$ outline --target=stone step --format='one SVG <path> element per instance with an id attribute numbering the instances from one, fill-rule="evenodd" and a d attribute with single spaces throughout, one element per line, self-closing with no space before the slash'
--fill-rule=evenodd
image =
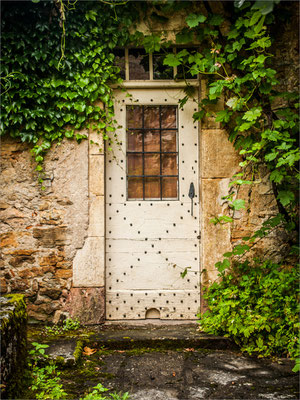
<path id="1" fill-rule="evenodd" d="M 88 345 L 93 346 L 102 346 L 108 349 L 117 349 L 121 350 L 137 348 L 176 349 L 193 348 L 199 348 L 216 350 L 235 349 L 238 347 L 228 338 L 206 334 L 200 331 L 198 325 L 193 324 L 165 325 L 127 326 L 123 324 L 106 324 L 94 328 L 95 333 L 89 336 L 88 341 Z"/>

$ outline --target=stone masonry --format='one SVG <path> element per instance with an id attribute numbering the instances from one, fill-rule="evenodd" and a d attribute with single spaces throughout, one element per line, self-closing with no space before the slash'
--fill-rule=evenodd
<path id="1" fill-rule="evenodd" d="M 29 321 L 58 321 L 63 312 L 78 318 L 85 323 L 99 323 L 104 321 L 105 315 L 104 303 L 105 293 L 105 192 L 104 179 L 105 175 L 103 144 L 96 134 L 89 132 L 90 138 L 99 145 L 92 145 L 86 140 L 79 145 L 73 141 L 65 140 L 50 151 L 45 160 L 46 178 L 44 182 L 45 190 L 41 190 L 34 168 L 34 164 L 27 145 L 8 138 L 1 139 L 1 172 L 0 235 L 2 252 L 0 260 L 2 293 L 24 293 L 27 302 Z M 247 209 L 235 212 L 233 224 L 214 226 L 210 223 L 210 219 L 227 211 L 227 204 L 220 198 L 227 193 L 230 179 L 239 169 L 240 158 L 227 138 L 227 134 L 215 120 L 214 114 L 224 106 L 222 100 L 211 110 L 211 116 L 202 122 L 200 130 L 200 158 L 201 252 L 202 284 L 205 286 L 217 278 L 215 263 L 221 259 L 224 252 L 231 250 L 232 246 L 241 242 L 243 237 L 258 229 L 264 220 L 278 212 L 267 171 L 260 169 L 258 184 L 241 189 L 238 196 L 247 200 Z M 298 54 L 297 16 L 295 12 L 288 26 L 281 26 L 278 30 L 277 50 L 275 63 L 280 73 L 282 88 L 291 89 L 297 87 L 298 72 L 296 67 Z M 261 241 L 257 248 L 258 254 L 276 258 L 284 253 L 286 238 L 281 234 Z M 200 94 L 205 92 L 205 81 L 201 81 Z"/>

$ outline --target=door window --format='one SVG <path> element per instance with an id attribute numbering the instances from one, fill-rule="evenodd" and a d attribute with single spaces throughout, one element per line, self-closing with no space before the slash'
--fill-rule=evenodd
<path id="1" fill-rule="evenodd" d="M 163 200 L 178 199 L 178 148 L 177 144 L 178 130 L 177 106 L 145 106 L 126 106 L 127 155 L 127 198 L 130 200 Z"/>

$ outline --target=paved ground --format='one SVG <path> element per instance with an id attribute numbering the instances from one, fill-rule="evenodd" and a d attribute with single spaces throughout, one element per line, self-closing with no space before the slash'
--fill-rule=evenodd
<path id="1" fill-rule="evenodd" d="M 237 349 L 231 350 L 228 340 L 214 338 L 197 332 L 194 338 L 195 327 L 187 326 L 183 328 L 175 327 L 154 327 L 124 328 L 120 327 L 102 328 L 89 335 L 84 345 L 85 351 L 79 364 L 71 368 L 65 368 L 62 373 L 63 384 L 68 393 L 71 400 L 78 398 L 100 382 L 112 391 L 130 392 L 130 400 L 185 400 L 208 399 L 220 400 L 231 399 L 298 399 L 298 376 L 291 371 L 293 364 L 290 360 L 283 360 L 279 363 L 243 356 Z M 72 339 L 68 338 L 65 348 L 72 352 Z M 63 355 L 64 346 L 62 341 L 55 351 Z"/>

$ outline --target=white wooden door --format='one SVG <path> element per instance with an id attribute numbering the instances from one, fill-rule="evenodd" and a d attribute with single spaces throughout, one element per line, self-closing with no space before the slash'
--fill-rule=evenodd
<path id="1" fill-rule="evenodd" d="M 116 119 L 122 127 L 117 131 L 120 144 L 112 144 L 113 151 L 107 151 L 106 160 L 106 319 L 111 320 L 155 318 L 177 320 L 195 319 L 200 306 L 199 265 L 199 233 L 198 125 L 192 121 L 195 105 L 192 101 L 188 101 L 182 111 L 178 106 L 178 101 L 184 94 L 178 89 L 130 89 L 131 98 L 126 92 L 116 92 Z M 192 182 L 194 187 L 193 211 L 189 194 Z M 189 271 L 184 279 L 179 275 L 189 266 Z"/>

